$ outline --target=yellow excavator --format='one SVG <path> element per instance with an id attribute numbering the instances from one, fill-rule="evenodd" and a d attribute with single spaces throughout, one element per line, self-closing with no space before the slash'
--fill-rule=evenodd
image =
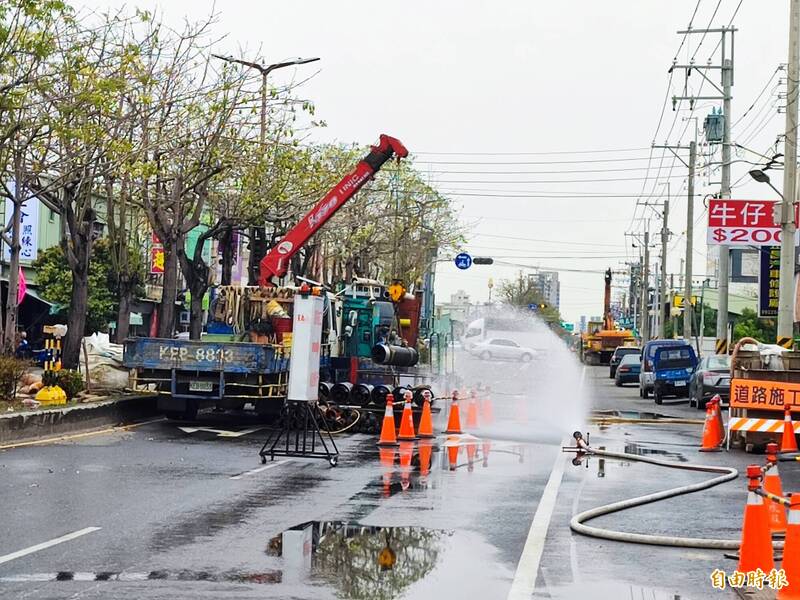
<path id="1" fill-rule="evenodd" d="M 617 329 L 611 313 L 611 290 L 612 272 L 610 267 L 605 273 L 604 308 L 603 321 L 590 321 L 587 326 L 587 331 L 581 334 L 581 350 L 580 357 L 582 362 L 588 365 L 608 365 L 616 347 L 635 344 L 635 337 L 631 331 Z"/>

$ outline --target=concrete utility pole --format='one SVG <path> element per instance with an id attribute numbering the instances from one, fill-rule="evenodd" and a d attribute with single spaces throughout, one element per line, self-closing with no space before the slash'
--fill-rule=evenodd
<path id="1" fill-rule="evenodd" d="M 694 200 L 695 178 L 696 146 L 696 141 L 692 141 L 690 145 L 689 172 L 687 202 L 687 219 L 686 242 L 685 271 L 684 276 L 683 322 L 684 340 L 691 340 L 692 334 L 693 308 L 692 301 L 693 253 Z"/>
<path id="2" fill-rule="evenodd" d="M 644 235 L 644 250 L 642 276 L 642 282 L 641 319 L 641 328 L 640 333 L 643 344 L 650 340 L 650 313 L 649 290 L 649 281 L 650 277 L 649 268 L 649 230 L 645 230 Z"/>
<path id="3" fill-rule="evenodd" d="M 789 48 L 787 82 L 787 97 L 785 125 L 784 174 L 781 215 L 781 244 L 778 317 L 777 330 L 777 344 L 785 348 L 791 348 L 793 344 L 795 290 L 794 277 L 795 255 L 795 205 L 797 194 L 797 132 L 798 110 L 798 78 L 800 74 L 800 0 L 790 0 L 789 35 Z"/>
<path id="4" fill-rule="evenodd" d="M 666 266 L 667 246 L 669 234 L 668 224 L 669 210 L 669 201 L 670 187 L 668 182 L 668 188 L 667 197 L 664 202 L 661 236 L 661 270 L 658 312 L 659 326 L 659 337 L 663 340 L 666 336 L 666 319 L 663 313 L 663 307 L 666 297 Z"/>
<path id="5" fill-rule="evenodd" d="M 718 289 L 718 302 L 716 348 L 716 354 L 728 354 L 728 317 L 730 265 L 730 248 L 724 244 L 719 250 L 718 274 L 719 278 Z M 727 59 L 723 59 L 722 72 L 723 98 L 723 110 L 724 124 L 722 150 L 721 191 L 721 198 L 731 198 L 730 181 L 731 154 L 730 137 L 730 132 L 732 120 L 731 111 L 732 61 Z M 722 33 L 722 52 L 725 57 L 725 34 Z"/>
<path id="6" fill-rule="evenodd" d="M 733 60 L 735 27 L 724 27 L 720 28 L 682 30 L 677 32 L 682 35 L 720 33 L 721 63 L 717 65 L 708 64 L 704 65 L 695 64 L 683 65 L 673 64 L 673 69 L 677 68 L 684 69 L 687 73 L 696 72 L 721 95 L 697 96 L 673 96 L 673 107 L 678 100 L 689 100 L 692 106 L 696 100 L 723 100 L 723 123 L 721 183 L 720 198 L 730 198 L 731 141 L 730 134 L 732 120 L 731 107 L 734 65 Z M 719 279 L 716 352 L 725 355 L 728 351 L 728 306 L 730 259 L 729 246 L 720 246 L 718 268 Z M 718 68 L 721 72 L 721 87 L 708 76 L 706 71 Z M 730 34 L 730 58 L 728 58 L 728 34 Z"/>

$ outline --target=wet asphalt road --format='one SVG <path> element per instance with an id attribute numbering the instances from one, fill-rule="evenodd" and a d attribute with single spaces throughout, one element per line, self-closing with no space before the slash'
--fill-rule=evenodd
<path id="1" fill-rule="evenodd" d="M 557 440 L 574 427 L 562 422 L 560 431 L 539 431 L 539 422 L 554 420 L 545 396 L 559 404 L 575 402 L 571 397 L 553 397 L 546 370 L 508 364 L 483 374 L 495 391 L 495 425 L 482 430 L 492 435 L 489 445 L 461 446 L 453 471 L 441 435 L 430 448 L 430 462 L 417 444 L 381 461 L 372 435 L 343 436 L 337 440 L 342 454 L 337 469 L 320 460 L 278 458 L 264 469 L 256 456 L 265 432 L 257 431 L 238 437 L 223 437 L 212 431 L 185 432 L 167 421 L 51 445 L 16 448 L 0 453 L 0 505 L 3 511 L 0 544 L 0 598 L 60 598 L 507 598 L 515 580 L 534 516 L 560 450 Z M 637 464 L 591 459 L 586 466 L 574 467 L 567 460 L 536 576 L 535 598 L 608 598 L 699 599 L 711 597 L 708 575 L 714 568 L 733 569 L 733 563 L 716 552 L 635 546 L 574 536 L 567 525 L 574 512 L 623 498 L 699 480 L 701 475 Z M 603 518 L 597 524 L 625 530 L 712 537 L 737 537 L 745 495 L 742 478 L 709 491 Z M 677 461 L 698 461 L 699 427 L 691 425 L 615 425 L 602 430 L 590 428 L 592 445 L 633 452 L 655 453 Z M 653 400 L 640 400 L 634 388 L 616 389 L 602 366 L 586 369 L 584 386 L 595 409 L 653 411 Z M 279 557 L 280 532 L 309 521 L 317 550 L 310 571 L 302 563 L 302 552 L 285 545 Z M 703 461 L 741 467 L 750 461 L 743 453 L 701 455 Z M 249 428 L 209 414 L 196 426 L 233 432 Z M 703 416 L 684 404 L 658 407 L 658 411 L 673 416 Z M 81 536 L 19 556 L 13 554 L 75 532 Z M 382 571 L 377 563 L 387 547 L 397 558 L 393 569 Z M 783 469 L 784 487 L 800 489 L 800 477 Z M 527 405 L 514 394 L 525 390 Z M 514 387 L 532 379 L 537 384 Z"/>

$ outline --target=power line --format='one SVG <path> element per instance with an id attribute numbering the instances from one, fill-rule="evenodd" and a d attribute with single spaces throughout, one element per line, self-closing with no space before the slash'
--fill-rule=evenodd
<path id="1" fill-rule="evenodd" d="M 496 234 L 474 233 L 473 236 L 486 237 L 502 239 L 537 242 L 540 243 L 564 244 L 564 240 L 551 240 L 523 237 L 508 236 Z M 592 243 L 593 242 L 578 242 L 570 241 L 570 245 L 600 246 L 613 247 L 619 247 L 619 244 Z"/>
<path id="2" fill-rule="evenodd" d="M 456 152 L 438 151 L 440 152 L 428 151 L 414 152 L 414 154 L 425 155 L 441 155 L 464 156 L 520 156 L 581 154 L 611 153 L 624 152 L 647 151 L 648 147 L 641 147 L 639 148 L 598 149 L 590 150 L 575 150 L 553 151 L 525 152 Z"/>
<path id="3" fill-rule="evenodd" d="M 572 160 L 542 161 L 451 161 L 447 160 L 443 161 L 436 161 L 414 160 L 414 164 L 466 165 L 479 165 L 483 166 L 502 165 L 550 165 L 573 164 L 605 163 L 618 162 L 628 162 L 649 160 L 649 157 L 626 157 L 624 158 L 590 159 Z"/>

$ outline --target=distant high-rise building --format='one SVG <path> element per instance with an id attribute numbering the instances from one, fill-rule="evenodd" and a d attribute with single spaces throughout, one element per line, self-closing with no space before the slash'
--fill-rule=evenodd
<path id="1" fill-rule="evenodd" d="M 534 287 L 542 298 L 542 300 L 550 306 L 557 309 L 560 307 L 560 285 L 558 273 L 554 271 L 539 271 L 541 272 L 529 274 L 529 278 Z"/>

